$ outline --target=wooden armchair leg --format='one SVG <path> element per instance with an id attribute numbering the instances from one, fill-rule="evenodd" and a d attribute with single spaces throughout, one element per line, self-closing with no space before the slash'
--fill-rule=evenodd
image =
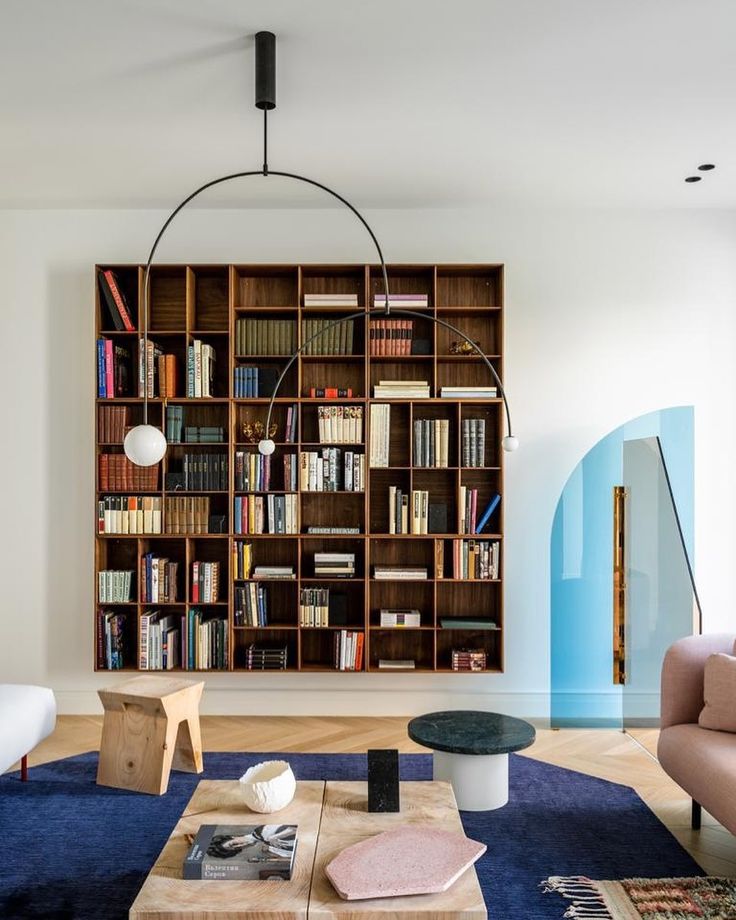
<path id="1" fill-rule="evenodd" d="M 24 755 L 21 759 L 21 781 L 28 781 L 28 772 L 27 755 Z"/>
<path id="2" fill-rule="evenodd" d="M 697 830 L 701 830 L 701 805 L 693 799 L 692 801 L 691 824 L 692 829 Z"/>

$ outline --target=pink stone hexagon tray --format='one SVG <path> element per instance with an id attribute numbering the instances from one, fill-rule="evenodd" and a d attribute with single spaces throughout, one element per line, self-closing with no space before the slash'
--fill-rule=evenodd
<path id="1" fill-rule="evenodd" d="M 440 830 L 430 826 L 412 825 L 388 831 L 348 847 L 327 865 L 325 872 L 341 898 L 351 900 L 437 893 L 447 890 L 486 850 L 486 846 L 456 833 Z"/>

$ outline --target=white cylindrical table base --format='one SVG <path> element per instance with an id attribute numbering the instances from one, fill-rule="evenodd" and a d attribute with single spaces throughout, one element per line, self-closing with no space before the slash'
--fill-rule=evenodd
<path id="1" fill-rule="evenodd" d="M 497 809 L 507 804 L 509 796 L 508 773 L 508 754 L 486 755 L 473 755 L 449 753 L 435 750 L 433 754 L 433 777 L 435 781 L 451 782 L 459 810 L 480 811 Z"/>

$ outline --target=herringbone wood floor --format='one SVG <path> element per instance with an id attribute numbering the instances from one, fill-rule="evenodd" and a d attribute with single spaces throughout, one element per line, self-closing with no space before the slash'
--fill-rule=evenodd
<path id="1" fill-rule="evenodd" d="M 524 755 L 595 776 L 632 786 L 708 874 L 736 877 L 736 839 L 704 812 L 701 832 L 690 830 L 690 800 L 659 766 L 655 757 L 657 732 L 653 730 L 633 730 L 629 733 L 599 730 L 555 730 L 538 730 L 537 742 Z M 406 719 L 387 717 L 202 717 L 204 751 L 362 752 L 369 748 L 393 747 L 405 752 L 424 751 L 406 737 Z M 30 765 L 99 748 L 102 717 L 60 716 L 54 734 L 29 756 Z"/>

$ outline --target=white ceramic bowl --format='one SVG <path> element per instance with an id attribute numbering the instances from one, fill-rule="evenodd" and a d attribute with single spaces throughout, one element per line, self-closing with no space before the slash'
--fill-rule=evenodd
<path id="1" fill-rule="evenodd" d="M 287 806 L 292 800 L 296 791 L 296 780 L 289 764 L 285 761 L 267 761 L 259 763 L 248 769 L 240 779 L 243 794 L 246 804 L 252 811 L 260 813 L 269 813 L 277 811 Z"/>

